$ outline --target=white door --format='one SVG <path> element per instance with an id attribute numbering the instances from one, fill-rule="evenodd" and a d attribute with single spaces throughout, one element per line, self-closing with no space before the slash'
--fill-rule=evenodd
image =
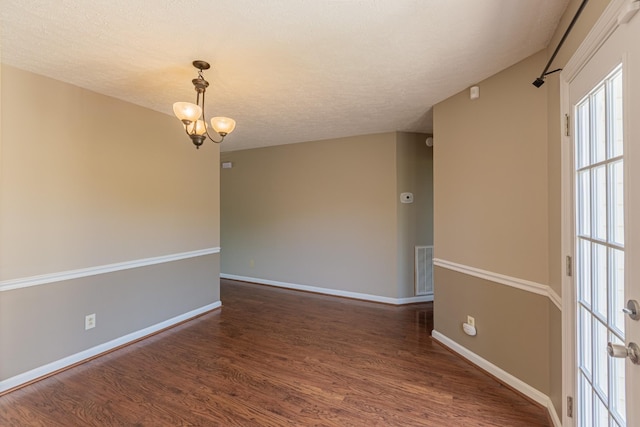
<path id="1" fill-rule="evenodd" d="M 574 268 L 572 300 L 573 350 L 572 373 L 573 417 L 570 422 L 577 426 L 640 426 L 640 365 L 633 364 L 630 358 L 610 357 L 607 351 L 608 343 L 616 344 L 617 353 L 626 355 L 625 347 L 632 343 L 640 343 L 640 321 L 635 321 L 623 312 L 629 299 L 640 301 L 640 13 L 625 24 L 618 26 L 569 82 L 572 153 L 572 176 L 574 203 L 573 239 Z"/>

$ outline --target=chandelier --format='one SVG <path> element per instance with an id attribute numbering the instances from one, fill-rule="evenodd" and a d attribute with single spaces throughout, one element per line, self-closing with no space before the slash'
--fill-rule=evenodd
<path id="1" fill-rule="evenodd" d="M 233 131 L 236 123 L 233 119 L 225 117 L 213 117 L 210 122 L 212 127 L 216 134 L 220 137 L 219 140 L 212 138 L 209 132 L 204 110 L 205 104 L 205 93 L 209 83 L 203 78 L 202 71 L 210 68 L 210 64 L 204 61 L 196 60 L 192 64 L 198 71 L 198 77 L 192 80 L 197 95 L 195 104 L 187 102 L 177 102 L 173 104 L 173 110 L 175 115 L 183 124 L 185 131 L 192 141 L 194 145 L 198 148 L 202 145 L 206 138 L 208 138 L 215 143 L 221 143 L 226 135 Z"/>

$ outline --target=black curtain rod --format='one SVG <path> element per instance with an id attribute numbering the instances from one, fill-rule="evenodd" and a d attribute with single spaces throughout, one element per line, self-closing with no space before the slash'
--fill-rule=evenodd
<path id="1" fill-rule="evenodd" d="M 548 72 L 547 71 L 555 58 L 559 50 L 563 44 L 578 18 L 582 12 L 588 0 L 583 0 L 567 29 L 563 35 L 555 50 L 552 55 L 541 74 L 532 84 L 538 88 L 544 84 L 546 75 L 554 73 L 562 70 L 561 68 Z"/>

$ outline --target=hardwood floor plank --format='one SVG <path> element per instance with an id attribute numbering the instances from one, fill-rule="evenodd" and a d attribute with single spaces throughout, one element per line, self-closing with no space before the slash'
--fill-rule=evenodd
<path id="1" fill-rule="evenodd" d="M 430 336 L 433 320 L 431 303 L 398 307 L 222 280 L 222 308 L 149 338 L 0 397 L 0 426 L 165 426 L 193 425 L 206 426 L 501 426 L 550 426 L 545 409 L 529 401 L 435 343 Z"/>

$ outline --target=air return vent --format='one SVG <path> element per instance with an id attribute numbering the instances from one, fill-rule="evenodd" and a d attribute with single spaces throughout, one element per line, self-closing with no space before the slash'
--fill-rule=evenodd
<path id="1" fill-rule="evenodd" d="M 415 296 L 429 295 L 433 295 L 433 246 L 415 246 Z"/>

